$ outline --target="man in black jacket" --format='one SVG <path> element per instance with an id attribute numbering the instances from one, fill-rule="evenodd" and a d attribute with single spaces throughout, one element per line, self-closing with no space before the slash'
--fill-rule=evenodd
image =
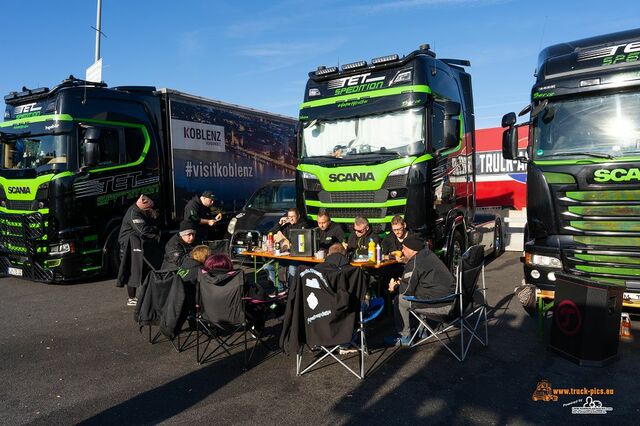
<path id="1" fill-rule="evenodd" d="M 420 299 L 436 299 L 451 294 L 455 291 L 456 280 L 441 260 L 432 252 L 424 246 L 424 242 L 419 237 L 411 235 L 403 241 L 403 255 L 407 260 L 402 276 L 398 279 L 391 279 L 389 283 L 389 293 L 399 290 L 394 302 L 394 309 L 396 328 L 400 336 L 389 336 L 385 338 L 385 343 L 392 345 L 408 346 L 411 338 L 410 317 L 409 310 L 412 306 L 412 302 L 404 300 L 403 296 L 414 296 Z M 447 302 L 440 305 L 429 304 L 429 308 L 441 308 L 444 314 L 448 312 L 451 303 Z"/>
<path id="2" fill-rule="evenodd" d="M 391 232 L 387 235 L 385 237 L 382 242 L 382 255 L 388 255 L 397 251 L 402 251 L 402 243 L 410 234 L 406 227 L 406 223 L 401 215 L 396 215 L 392 218 L 391 225 Z"/>
<path id="3" fill-rule="evenodd" d="M 136 202 L 128 209 L 123 218 L 118 238 L 121 261 L 117 281 L 117 287 L 127 286 L 128 296 L 127 306 L 133 306 L 137 305 L 136 290 L 141 284 L 144 278 L 145 272 L 143 256 L 143 243 L 148 244 L 159 238 L 159 229 L 151 223 L 158 214 L 153 210 L 154 202 L 143 193 Z"/>
<path id="4" fill-rule="evenodd" d="M 197 237 L 198 241 L 206 240 L 208 236 L 209 228 L 215 225 L 222 217 L 221 213 L 218 213 L 214 219 L 211 209 L 214 203 L 214 194 L 210 191 L 205 191 L 199 196 L 195 196 L 185 205 L 184 219 L 192 222 L 193 226 L 197 233 Z"/>
<path id="5" fill-rule="evenodd" d="M 316 233 L 316 237 L 318 241 L 318 248 L 327 251 L 333 244 L 344 242 L 345 238 L 344 232 L 340 224 L 332 222 L 328 212 L 324 209 L 320 209 L 317 216 L 317 221 L 318 227 Z"/>
<path id="6" fill-rule="evenodd" d="M 178 268 L 182 266 L 184 260 L 190 253 L 193 248 L 193 244 L 195 237 L 195 231 L 193 228 L 193 224 L 189 221 L 182 221 L 178 233 L 169 239 L 165 247 L 165 251 L 164 260 L 162 265 L 162 269 Z"/>
<path id="7" fill-rule="evenodd" d="M 358 215 L 354 220 L 353 231 L 350 235 L 346 244 L 347 251 L 351 254 L 352 258 L 363 257 L 368 256 L 368 245 L 371 239 L 376 244 L 380 244 L 380 239 L 377 234 L 373 233 L 367 218 Z"/>
<path id="8" fill-rule="evenodd" d="M 294 229 L 304 229 L 308 227 L 307 222 L 301 218 L 297 208 L 291 208 L 287 210 L 287 215 L 281 218 L 277 224 L 270 230 L 274 235 L 275 241 L 281 243 L 281 251 L 288 251 L 291 243 L 290 235 L 290 231 Z M 292 262 L 288 265 L 287 272 L 287 280 L 289 286 L 293 279 L 297 265 L 298 264 Z M 275 271 L 272 263 L 266 265 L 263 269 L 268 272 L 270 280 L 275 283 Z"/>

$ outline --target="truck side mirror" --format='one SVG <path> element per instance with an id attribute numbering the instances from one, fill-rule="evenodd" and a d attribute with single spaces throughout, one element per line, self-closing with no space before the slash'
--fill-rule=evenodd
<path id="1" fill-rule="evenodd" d="M 516 124 L 517 120 L 516 114 L 513 112 L 512 112 L 505 114 L 502 118 L 502 120 L 501 127 L 505 128 L 514 126 Z"/>
<path id="2" fill-rule="evenodd" d="M 98 165 L 100 161 L 100 149 L 99 142 L 101 135 L 100 128 L 90 127 L 85 130 L 84 136 L 83 147 L 83 166 L 88 167 L 92 167 Z"/>
<path id="3" fill-rule="evenodd" d="M 460 142 L 460 135 L 461 125 L 459 117 L 461 109 L 459 102 L 447 101 L 444 106 L 445 108 L 445 115 L 443 123 L 443 128 L 444 142 L 441 150 L 445 150 L 457 147 Z"/>
<path id="4" fill-rule="evenodd" d="M 518 140 L 517 127 L 512 126 L 504 130 L 502 140 L 502 152 L 503 158 L 509 160 L 513 160 L 518 159 Z"/>

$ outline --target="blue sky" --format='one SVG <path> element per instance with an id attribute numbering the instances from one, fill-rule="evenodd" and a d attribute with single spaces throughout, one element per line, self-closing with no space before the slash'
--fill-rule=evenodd
<path id="1" fill-rule="evenodd" d="M 639 26 L 637 1 L 608 1 L 432 0 L 375 0 L 359 2 L 291 0 L 255 1 L 228 1 L 102 0 L 102 29 L 107 38 L 102 38 L 103 78 L 108 85 L 151 85 L 170 88 L 206 97 L 296 117 L 308 72 L 320 65 L 333 65 L 395 53 L 405 54 L 428 42 L 439 57 L 470 59 L 473 78 L 477 128 L 497 127 L 503 113 L 520 109 L 527 103 L 538 52 L 547 45 L 633 28 Z M 4 52 L 0 68 L 0 92 L 2 96 L 21 87 L 53 86 L 70 74 L 84 78 L 86 68 L 94 61 L 96 0 L 29 1 L 4 3 L 0 39 Z"/>

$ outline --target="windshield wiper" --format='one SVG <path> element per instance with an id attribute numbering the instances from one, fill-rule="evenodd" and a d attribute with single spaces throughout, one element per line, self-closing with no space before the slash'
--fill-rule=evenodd
<path id="1" fill-rule="evenodd" d="M 548 155 L 548 157 L 556 157 L 586 156 L 598 158 L 615 159 L 615 157 L 609 154 L 604 153 L 590 152 L 559 152 Z"/>
<path id="2" fill-rule="evenodd" d="M 388 151 L 384 150 L 386 151 L 375 151 L 369 152 L 349 153 L 348 156 L 373 155 L 377 155 L 394 156 L 400 156 L 400 154 L 394 151 Z"/>

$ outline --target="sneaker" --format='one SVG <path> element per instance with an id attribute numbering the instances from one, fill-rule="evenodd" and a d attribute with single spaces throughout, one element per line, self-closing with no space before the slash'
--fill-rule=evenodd
<path id="1" fill-rule="evenodd" d="M 358 349 L 352 346 L 341 346 L 339 350 L 339 354 L 341 355 L 345 355 L 357 353 L 358 351 Z"/>
<path id="2" fill-rule="evenodd" d="M 129 298 L 127 302 L 127 306 L 136 306 L 138 301 L 138 299 L 134 297 L 135 298 Z"/>
<path id="3" fill-rule="evenodd" d="M 397 336 L 386 336 L 384 339 L 384 343 L 388 346 L 397 346 L 406 347 L 410 346 L 411 336 L 399 336 L 395 335 Z"/>

